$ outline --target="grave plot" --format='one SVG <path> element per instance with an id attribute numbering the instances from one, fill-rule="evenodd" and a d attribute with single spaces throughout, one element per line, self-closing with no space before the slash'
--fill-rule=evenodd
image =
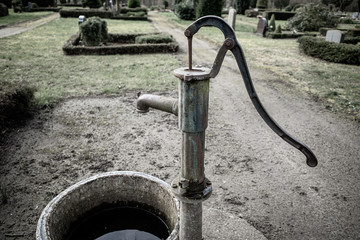
<path id="1" fill-rule="evenodd" d="M 97 17 L 91 17 L 85 21 L 81 21 L 79 28 L 79 32 L 73 35 L 63 46 L 63 50 L 66 55 L 100 55 L 123 54 L 157 53 L 177 52 L 178 48 L 178 45 L 171 35 L 159 33 L 137 34 L 109 34 L 107 28 L 107 23 L 103 20 Z M 85 19 L 82 15 L 82 20 Z"/>
<path id="2" fill-rule="evenodd" d="M 177 42 L 169 35 L 162 34 L 158 33 L 152 34 L 109 34 L 109 39 L 106 44 L 102 44 L 98 46 L 87 46 L 82 43 L 80 38 L 80 34 L 76 33 L 63 45 L 63 50 L 66 55 L 100 55 L 123 54 L 130 54 L 153 53 L 166 53 L 179 51 L 178 50 L 179 47 Z"/>

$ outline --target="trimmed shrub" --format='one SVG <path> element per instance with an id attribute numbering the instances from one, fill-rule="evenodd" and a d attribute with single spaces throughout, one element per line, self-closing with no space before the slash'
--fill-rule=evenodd
<path id="1" fill-rule="evenodd" d="M 0 3 L 6 4 L 5 5 L 9 8 L 7 9 L 11 8 L 12 4 L 11 5 L 12 0 L 0 0 Z"/>
<path id="2" fill-rule="evenodd" d="M 39 7 L 49 7 L 49 5 L 51 5 L 49 0 L 31 0 L 34 2 L 32 3 L 36 3 Z"/>
<path id="3" fill-rule="evenodd" d="M 140 7 L 140 0 L 128 0 L 128 6 L 127 4 L 128 8 L 136 8 Z"/>
<path id="4" fill-rule="evenodd" d="M 257 0 L 256 7 L 259 8 L 263 8 L 263 9 L 267 8 L 267 0 Z"/>
<path id="5" fill-rule="evenodd" d="M 0 17 L 6 16 L 10 14 L 9 13 L 8 9 L 6 5 L 2 3 L 0 3 Z"/>
<path id="6" fill-rule="evenodd" d="M 275 0 L 274 3 L 275 7 L 281 9 L 289 5 L 290 0 Z"/>
<path id="7" fill-rule="evenodd" d="M 78 18 L 80 15 L 84 15 L 87 18 L 97 16 L 101 18 L 111 18 L 113 14 L 112 12 L 108 11 L 101 10 L 95 9 L 61 9 L 60 12 L 60 16 L 65 18 L 70 17 Z"/>
<path id="8" fill-rule="evenodd" d="M 314 37 L 317 35 L 315 34 L 299 33 L 296 34 L 292 33 L 283 33 L 285 32 L 280 33 L 272 32 L 268 32 L 267 35 L 267 37 L 274 39 L 290 39 L 299 38 L 305 36 L 310 36 Z"/>
<path id="9" fill-rule="evenodd" d="M 99 43 L 105 43 L 108 39 L 108 35 L 107 26 L 106 22 L 102 20 L 98 17 L 91 17 L 81 24 L 80 25 L 79 30 L 80 28 L 80 33 L 81 39 L 86 46 L 97 46 L 101 44 Z"/>
<path id="10" fill-rule="evenodd" d="M 142 44 L 151 43 L 168 43 L 173 42 L 173 39 L 171 35 L 165 34 L 155 34 L 151 35 L 147 35 L 139 36 L 135 38 L 135 43 Z"/>
<path id="11" fill-rule="evenodd" d="M 337 24 L 337 19 L 332 12 L 331 12 L 326 8 L 320 5 L 312 4 L 305 4 L 301 11 L 297 12 L 295 16 L 288 20 L 288 28 L 295 29 L 299 31 L 317 31 L 321 28 L 326 27 L 335 27 Z"/>
<path id="12" fill-rule="evenodd" d="M 272 15 L 275 15 L 276 20 L 287 20 L 295 16 L 296 12 L 292 12 L 276 11 L 265 11 L 264 14 L 265 18 L 270 19 L 271 19 Z"/>
<path id="13" fill-rule="evenodd" d="M 338 1 L 340 0 L 321 0 L 322 3 L 326 5 L 333 5 L 338 8 L 342 11 L 344 11 L 344 10 L 347 6 L 353 2 L 353 0 L 344 0 Z"/>
<path id="14" fill-rule="evenodd" d="M 82 0 L 82 6 L 84 7 L 95 8 L 99 8 L 103 5 L 102 4 L 101 0 Z"/>
<path id="15" fill-rule="evenodd" d="M 340 29 L 338 30 L 345 31 L 346 31 L 346 34 L 347 36 L 356 37 L 360 36 L 360 29 Z"/>
<path id="16" fill-rule="evenodd" d="M 282 33 L 281 25 L 277 25 L 275 31 L 275 33 L 280 34 Z"/>
<path id="17" fill-rule="evenodd" d="M 224 1 L 222 0 L 199 0 L 199 1 L 196 7 L 196 18 L 199 18 L 208 15 L 215 15 L 221 17 L 221 14 Z"/>
<path id="18" fill-rule="evenodd" d="M 144 12 L 127 12 L 126 15 L 129 16 L 143 17 L 147 14 Z"/>
<path id="19" fill-rule="evenodd" d="M 330 30 L 336 30 L 333 28 L 320 28 L 319 31 L 320 35 L 325 36 L 326 36 L 327 31 Z"/>
<path id="20" fill-rule="evenodd" d="M 306 54 L 314 57 L 322 59 L 326 61 L 338 63 L 342 63 L 354 65 L 360 65 L 360 45 L 355 45 L 340 43 L 341 44 L 330 42 L 326 42 L 323 38 L 309 37 L 302 37 L 298 39 L 300 49 Z"/>
<path id="21" fill-rule="evenodd" d="M 356 21 L 355 21 L 350 18 L 340 18 L 339 21 L 339 23 L 344 24 L 356 24 Z"/>
<path id="22" fill-rule="evenodd" d="M 290 5 L 289 5 L 285 7 L 284 10 L 285 11 L 289 12 L 293 10 L 293 7 Z"/>
<path id="23" fill-rule="evenodd" d="M 245 14 L 245 11 L 250 8 L 250 0 L 237 0 L 237 12 L 240 14 Z"/>
<path id="24" fill-rule="evenodd" d="M 22 1 L 20 0 L 12 0 L 12 5 L 13 11 L 16 13 L 21 12 L 23 11 L 22 7 L 23 9 Z"/>
<path id="25" fill-rule="evenodd" d="M 24 82 L 10 83 L 1 79 L 0 90 L 0 130 L 9 123 L 18 120 L 20 120 L 26 117 L 30 116 L 33 109 L 34 103 L 34 97 L 35 89 L 27 84 L 29 83 Z"/>
<path id="26" fill-rule="evenodd" d="M 193 3 L 190 1 L 183 1 L 185 2 L 181 2 L 175 5 L 175 13 L 180 19 L 187 20 L 194 20 L 195 18 L 195 11 Z"/>
<path id="27" fill-rule="evenodd" d="M 120 10 L 121 15 L 122 14 L 126 14 L 128 12 L 145 12 L 143 13 L 147 14 L 147 8 L 140 8 L 142 7 L 135 8 L 131 8 L 131 9 L 126 7 L 122 7 Z"/>
<path id="28" fill-rule="evenodd" d="M 167 9 L 169 6 L 169 2 L 167 0 L 163 0 L 163 4 L 165 9 Z"/>
<path id="29" fill-rule="evenodd" d="M 269 22 L 268 30 L 271 31 L 275 31 L 276 27 L 275 21 L 275 17 L 274 13 L 271 17 L 271 18 Z"/>
<path id="30" fill-rule="evenodd" d="M 360 37 L 345 37 L 343 43 L 352 44 L 354 45 L 360 42 Z"/>
<path id="31" fill-rule="evenodd" d="M 300 11 L 304 5 L 305 4 L 296 4 L 295 6 L 294 4 L 292 11 Z"/>

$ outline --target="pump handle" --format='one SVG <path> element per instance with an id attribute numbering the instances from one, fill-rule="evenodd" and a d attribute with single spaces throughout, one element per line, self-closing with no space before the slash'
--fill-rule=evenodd
<path id="1" fill-rule="evenodd" d="M 230 50 L 233 54 L 236 60 L 248 93 L 253 104 L 260 115 L 269 127 L 285 141 L 303 153 L 307 158 L 306 162 L 308 166 L 313 167 L 317 166 L 318 162 L 316 157 L 312 151 L 304 144 L 297 140 L 280 127 L 272 117 L 266 111 L 256 93 L 247 65 L 244 54 L 241 47 L 236 38 L 235 32 L 231 26 L 221 18 L 216 16 L 207 16 L 200 18 L 193 23 L 185 30 L 184 34 L 189 40 L 192 39 L 193 35 L 197 33 L 200 28 L 204 26 L 212 26 L 216 27 L 222 31 L 226 40 L 218 53 L 213 65 L 210 75 L 211 77 L 215 77 L 219 71 L 227 50 Z"/>

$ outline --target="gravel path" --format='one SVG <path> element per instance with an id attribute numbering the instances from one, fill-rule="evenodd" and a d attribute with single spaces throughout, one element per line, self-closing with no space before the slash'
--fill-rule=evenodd
<path id="1" fill-rule="evenodd" d="M 27 21 L 20 23 L 16 24 L 12 24 L 0 29 L 0 38 L 2 38 L 18 34 L 32 29 L 47 23 L 58 18 L 59 18 L 59 13 L 54 13 L 44 17 L 34 20 Z"/>

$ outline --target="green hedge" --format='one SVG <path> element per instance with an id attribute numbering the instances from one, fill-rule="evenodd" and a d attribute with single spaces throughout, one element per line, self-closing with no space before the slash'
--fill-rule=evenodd
<path id="1" fill-rule="evenodd" d="M 140 7 L 141 3 L 140 5 L 140 0 L 128 0 L 128 5 L 126 5 L 130 8 L 135 8 Z"/>
<path id="2" fill-rule="evenodd" d="M 360 37 L 345 37 L 343 43 L 351 44 L 355 44 L 354 45 L 360 42 Z"/>
<path id="3" fill-rule="evenodd" d="M 316 34 L 300 33 L 295 33 L 297 34 L 291 33 L 281 33 L 271 32 L 267 32 L 267 37 L 274 39 L 280 39 L 293 38 L 297 38 L 305 36 L 316 36 Z"/>
<path id="4" fill-rule="evenodd" d="M 266 11 L 265 10 L 264 15 L 267 19 L 271 19 L 271 16 L 274 15 L 275 15 L 275 19 L 278 20 L 287 20 L 293 17 L 294 15 L 295 17 L 296 12 L 292 12 L 278 11 Z"/>
<path id="5" fill-rule="evenodd" d="M 360 29 L 346 29 L 338 28 L 338 30 L 346 32 L 346 36 L 356 37 L 360 36 Z"/>
<path id="6" fill-rule="evenodd" d="M 63 8 L 59 7 L 38 7 L 34 8 L 34 7 L 30 9 L 27 6 L 26 8 L 25 6 L 24 11 L 33 12 L 38 12 L 49 11 L 58 12 Z"/>
<path id="7" fill-rule="evenodd" d="M 81 15 L 83 15 L 87 18 L 97 16 L 101 18 L 111 18 L 113 15 L 114 14 L 110 11 L 101 10 L 95 9 L 63 9 L 61 10 L 60 11 L 60 16 L 65 18 L 70 17 L 77 18 Z"/>
<path id="8" fill-rule="evenodd" d="M 135 38 L 135 43 L 141 44 L 150 43 L 169 43 L 174 41 L 171 35 L 167 34 L 153 34 L 151 35 L 145 35 L 139 36 Z"/>
<path id="9" fill-rule="evenodd" d="M 196 17 L 195 12 L 194 4 L 188 1 L 184 1 L 175 5 L 175 15 L 179 18 L 185 20 L 195 20 Z"/>
<path id="10" fill-rule="evenodd" d="M 340 43 L 341 44 L 330 42 L 326 42 L 323 38 L 310 37 L 306 36 L 298 39 L 300 49 L 306 54 L 314 57 L 322 59 L 326 61 L 338 63 L 342 63 L 354 65 L 360 65 L 360 45 L 355 45 Z"/>
<path id="11" fill-rule="evenodd" d="M 140 8 L 142 7 L 135 8 L 131 8 L 123 7 L 121 8 L 120 9 L 120 13 L 122 14 L 126 14 L 128 12 L 145 12 L 147 15 L 147 8 Z"/>
<path id="12" fill-rule="evenodd" d="M 61 10 L 60 11 L 60 16 L 66 18 L 70 17 L 75 18 L 77 18 L 81 15 L 83 15 L 87 18 L 97 16 L 101 18 L 121 19 L 122 20 L 148 20 L 147 15 L 144 16 L 129 16 L 125 14 L 129 11 L 123 10 L 121 15 L 117 16 L 114 16 L 112 11 L 108 11 L 95 9 L 63 9 Z M 140 15 L 141 12 L 145 12 L 144 11 L 143 7 L 140 12 L 140 7 L 139 10 L 133 9 L 131 10 L 135 10 L 132 12 L 139 12 L 139 15 Z"/>

